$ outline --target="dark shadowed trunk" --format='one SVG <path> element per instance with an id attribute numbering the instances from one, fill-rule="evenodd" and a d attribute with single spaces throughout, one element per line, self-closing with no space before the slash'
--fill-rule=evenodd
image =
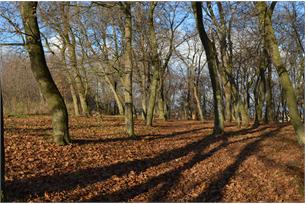
<path id="1" fill-rule="evenodd" d="M 3 111 L 3 106 L 2 95 L 1 78 L 0 80 L 0 147 L 1 149 L 0 154 L 1 170 L 0 174 L 1 174 L 0 180 L 1 178 L 0 187 L 0 202 L 5 202 L 5 165 L 5 158 L 4 153 L 5 155 L 4 146 L 4 128 Z"/>
<path id="2" fill-rule="evenodd" d="M 289 112 L 290 119 L 296 133 L 298 141 L 303 144 L 305 143 L 305 135 L 304 126 L 298 112 L 296 96 L 287 70 L 281 58 L 280 53 L 279 47 L 276 39 L 272 25 L 272 21 L 271 19 L 273 10 L 270 8 L 268 8 L 266 2 L 255 2 L 256 9 L 259 13 L 259 20 L 261 28 L 262 33 L 260 34 L 263 36 L 266 43 L 266 48 L 276 69 L 280 79 L 280 83 L 283 89 L 284 96 L 286 99 Z"/>
<path id="3" fill-rule="evenodd" d="M 213 43 L 209 38 L 204 28 L 203 22 L 202 9 L 202 3 L 200 2 L 194 2 L 192 3 L 194 14 L 196 19 L 196 23 L 200 38 L 204 47 L 208 64 L 209 73 L 212 85 L 213 92 L 214 110 L 214 134 L 219 134 L 224 132 L 224 125 L 223 108 L 220 83 L 220 78 L 218 77 L 217 70 L 217 54 L 215 49 L 215 45 L 213 45 Z"/>

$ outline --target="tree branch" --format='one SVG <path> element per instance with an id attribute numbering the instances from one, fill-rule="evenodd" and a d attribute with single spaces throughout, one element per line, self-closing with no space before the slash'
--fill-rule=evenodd
<path id="1" fill-rule="evenodd" d="M 25 43 L 0 43 L 0 46 L 25 46 Z"/>

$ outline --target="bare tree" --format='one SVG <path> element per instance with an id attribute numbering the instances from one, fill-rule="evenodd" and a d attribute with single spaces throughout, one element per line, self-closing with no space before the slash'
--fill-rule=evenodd
<path id="1" fill-rule="evenodd" d="M 31 68 L 35 78 L 38 83 L 41 90 L 47 102 L 52 114 L 53 135 L 55 143 L 60 145 L 69 144 L 70 142 L 69 132 L 68 125 L 68 115 L 65 103 L 51 75 L 47 65 L 41 41 L 39 27 L 38 25 L 36 11 L 38 2 L 20 2 L 20 10 L 23 22 L 24 27 L 24 31 L 26 35 L 26 48 L 29 54 L 30 59 L 31 63 Z"/>

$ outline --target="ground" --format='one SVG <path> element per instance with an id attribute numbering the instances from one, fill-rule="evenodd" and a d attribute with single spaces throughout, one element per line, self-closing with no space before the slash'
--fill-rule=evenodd
<path id="1" fill-rule="evenodd" d="M 124 119 L 119 117 L 72 117 L 70 121 L 72 145 L 66 146 L 57 146 L 49 143 L 47 135 L 51 133 L 51 119 L 46 116 L 31 116 L 22 118 L 5 118 L 6 187 L 9 201 L 41 202 L 52 201 L 83 201 L 87 202 L 94 201 L 105 202 L 109 201 L 150 202 L 158 201 L 169 202 L 262 202 L 304 202 L 304 150 L 296 141 L 292 126 L 288 124 L 263 125 L 256 128 L 251 127 L 240 129 L 231 124 L 226 124 L 224 136 L 211 136 L 213 125 L 212 121 L 169 121 L 165 122 L 157 121 L 154 127 L 150 128 L 144 126 L 144 121 L 136 120 L 136 128 L 137 138 L 130 138 L 124 132 Z"/>

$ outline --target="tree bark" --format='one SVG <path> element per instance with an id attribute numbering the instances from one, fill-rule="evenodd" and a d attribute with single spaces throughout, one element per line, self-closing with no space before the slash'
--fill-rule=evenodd
<path id="1" fill-rule="evenodd" d="M 124 110 L 123 101 L 120 95 L 117 93 L 116 86 L 110 79 L 106 74 L 105 78 L 107 83 L 108 83 L 111 90 L 114 95 L 115 100 L 119 110 L 119 114 L 122 115 L 124 115 Z"/>
<path id="2" fill-rule="evenodd" d="M 200 2 L 193 2 L 192 4 L 196 21 L 196 23 L 200 38 L 204 47 L 206 56 L 208 63 L 208 67 L 212 85 L 213 92 L 214 110 L 214 128 L 213 133 L 216 134 L 220 134 L 224 132 L 224 119 L 223 115 L 221 90 L 220 83 L 220 79 L 217 74 L 217 54 L 215 48 L 212 41 L 211 41 L 207 35 L 206 31 L 205 31 L 202 18 L 203 18 L 202 13 L 202 3 Z"/>
<path id="3" fill-rule="evenodd" d="M 198 88 L 196 85 L 193 87 L 194 97 L 196 102 L 197 110 L 199 115 L 199 119 L 202 121 L 204 121 L 204 117 L 203 112 L 201 105 L 201 104 L 198 92 Z"/>
<path id="4" fill-rule="evenodd" d="M 125 41 L 126 45 L 125 46 L 125 78 L 124 82 L 125 90 L 124 95 L 125 93 L 125 119 L 127 132 L 129 136 L 135 136 L 134 129 L 133 108 L 132 84 L 133 65 L 132 62 L 132 22 L 131 7 L 131 3 L 129 2 L 122 2 L 122 9 L 124 10 L 125 16 Z"/>
<path id="5" fill-rule="evenodd" d="M 41 43 L 39 27 L 38 26 L 36 9 L 37 7 L 37 2 L 20 2 L 20 10 L 25 31 L 26 35 L 26 48 L 29 54 L 30 59 L 31 63 L 31 69 L 38 84 L 48 104 L 48 106 L 51 111 L 52 115 L 53 135 L 55 143 L 61 145 L 69 144 L 70 140 L 68 126 L 68 115 L 65 103 L 55 83 L 47 66 L 42 45 Z"/>
<path id="6" fill-rule="evenodd" d="M 72 99 L 75 115 L 75 116 L 79 116 L 80 115 L 79 111 L 78 100 L 77 93 L 76 93 L 74 80 L 72 78 L 71 74 L 68 69 L 67 66 L 66 61 L 65 50 L 66 52 L 66 47 L 65 42 L 61 49 L 61 53 L 62 61 L 67 72 L 66 76 L 70 85 L 70 88 Z"/>
<path id="7" fill-rule="evenodd" d="M 72 99 L 74 110 L 75 116 L 79 116 L 80 115 L 79 110 L 78 104 L 78 100 L 76 92 L 73 81 L 70 78 L 70 76 L 68 80 L 70 84 L 70 88 Z"/>
<path id="8" fill-rule="evenodd" d="M 282 86 L 289 110 L 289 114 L 291 119 L 291 122 L 294 128 L 299 143 L 305 144 L 305 135 L 304 126 L 300 117 L 299 116 L 297 106 L 296 98 L 292 84 L 290 80 L 288 72 L 285 66 L 282 61 L 277 41 L 275 37 L 272 25 L 271 16 L 272 18 L 272 10 L 268 8 L 266 2 L 256 2 L 255 4 L 256 8 L 259 13 L 259 19 L 260 25 L 263 29 L 261 34 L 264 38 L 266 43 L 266 48 L 268 53 L 271 57 L 272 62 L 276 68 L 277 72 L 279 76 L 281 86 Z"/>
<path id="9" fill-rule="evenodd" d="M 272 98 L 273 98 L 272 89 L 272 74 L 271 65 L 271 61 L 269 57 L 270 56 L 266 56 L 268 60 L 267 61 L 267 72 L 266 89 L 266 96 L 265 94 L 266 102 L 266 108 L 265 119 L 265 123 L 269 123 L 274 121 L 274 108 Z M 265 55 L 267 55 L 267 52 L 265 52 Z"/>
<path id="10" fill-rule="evenodd" d="M 1 82 L 1 78 L 0 81 L 0 147 L 1 149 L 0 154 L 1 170 L 0 174 L 1 174 L 0 180 L 1 178 L 0 187 L 0 202 L 4 202 L 6 201 L 5 184 L 5 157 L 4 140 L 4 131 L 3 108 L 2 91 Z"/>
<path id="11" fill-rule="evenodd" d="M 149 30 L 150 44 L 152 55 L 152 62 L 151 62 L 153 74 L 150 86 L 150 91 L 148 104 L 146 125 L 148 126 L 152 126 L 152 124 L 154 113 L 156 99 L 159 80 L 160 74 L 160 63 L 158 53 L 158 47 L 155 30 L 154 29 L 154 10 L 156 6 L 157 2 L 150 2 L 149 17 Z"/>
<path id="12" fill-rule="evenodd" d="M 64 25 L 63 34 L 66 46 L 68 51 L 69 61 L 71 63 L 67 64 L 72 68 L 74 72 L 74 76 L 72 80 L 75 80 L 75 84 L 78 92 L 80 103 L 82 109 L 82 113 L 86 116 L 89 116 L 89 108 L 88 106 L 86 92 L 83 80 L 78 66 L 76 52 L 76 42 L 74 34 L 71 29 L 69 15 L 70 14 L 68 6 L 69 6 L 69 2 L 62 2 L 61 5 L 61 13 L 63 20 Z"/>
<path id="13" fill-rule="evenodd" d="M 158 113 L 159 119 L 163 120 L 167 120 L 166 114 L 167 115 L 165 107 L 166 102 L 165 101 L 164 90 L 164 86 L 163 79 L 159 81 L 159 90 L 158 88 L 159 92 L 158 105 Z M 162 75 L 162 76 L 164 75 L 160 72 Z"/>

